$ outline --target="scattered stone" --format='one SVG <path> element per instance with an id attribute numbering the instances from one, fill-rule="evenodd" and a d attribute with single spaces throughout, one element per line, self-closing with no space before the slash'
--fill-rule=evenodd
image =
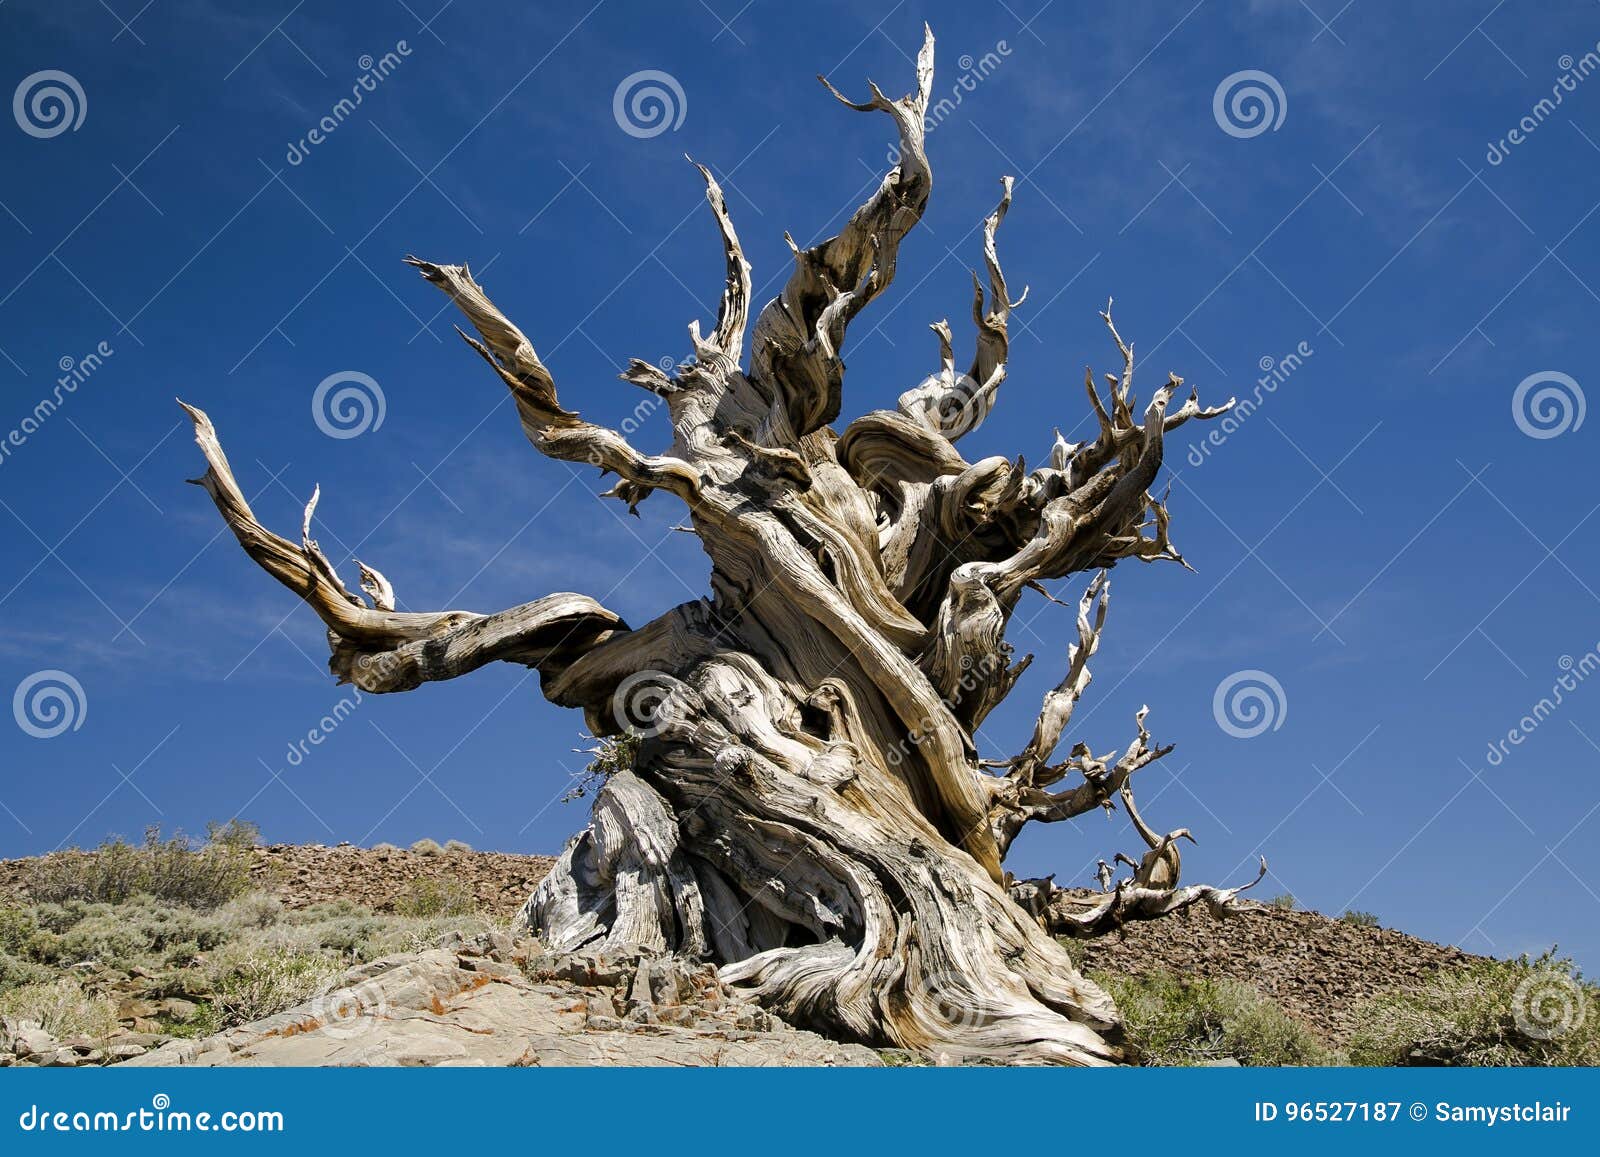
<path id="1" fill-rule="evenodd" d="M 1344 1045 L 1358 1026 L 1356 1011 L 1366 999 L 1384 990 L 1419 983 L 1438 970 L 1463 967 L 1477 958 L 1459 949 L 1431 943 L 1394 930 L 1346 923 L 1311 911 L 1281 909 L 1242 901 L 1229 917 L 1220 921 L 1198 906 L 1153 922 L 1127 924 L 1121 934 L 1067 944 L 1082 969 L 1143 976 L 1160 970 L 1183 976 L 1236 979 L 1253 985 L 1332 1046 Z"/>
<path id="2" fill-rule="evenodd" d="M 1385 990 L 1420 982 L 1438 969 L 1465 966 L 1475 957 L 1388 929 L 1344 923 L 1312 912 L 1280 909 L 1244 902 L 1225 923 L 1198 908 L 1155 922 L 1130 924 L 1119 934 L 1068 946 L 1083 968 L 1138 975 L 1162 971 L 1198 977 L 1239 979 L 1254 985 L 1332 1046 L 1344 1045 L 1356 1027 L 1355 1013 L 1363 1001 Z M 391 1000 L 449 1021 L 491 1000 L 451 986 L 471 983 L 486 992 L 522 984 L 517 991 L 579 1036 L 604 1036 L 611 1056 L 615 1038 L 672 1031 L 754 1037 L 790 1031 L 749 1001 L 721 986 L 712 967 L 661 958 L 547 954 L 536 941 L 500 932 L 472 937 L 456 932 L 440 939 L 449 967 L 410 975 Z M 339 901 L 385 911 L 422 881 L 446 881 L 465 890 L 492 917 L 510 919 L 553 862 L 550 858 L 475 851 L 428 857 L 407 851 L 273 844 L 255 850 L 254 884 L 292 910 Z M 189 1023 L 211 999 L 202 954 L 169 969 L 117 968 L 87 960 L 73 967 L 85 988 L 116 1000 L 121 1027 L 107 1042 L 58 1041 L 36 1024 L 0 1021 L 0 1066 L 47 1063 L 65 1048 L 82 1062 L 99 1052 L 108 1063 L 133 1058 L 130 1048 L 160 1051 L 175 1024 Z M 33 860 L 0 861 L 0 899 L 24 896 Z M 346 983 L 399 976 L 416 955 L 377 961 L 347 973 Z M 452 1063 L 436 1042 L 373 1063 Z M 530 1064 L 593 1063 L 572 1057 L 573 1041 L 564 1038 L 559 1049 L 534 1048 Z M 236 1049 L 182 1040 L 186 1055 L 231 1058 Z M 1412 1064 L 1439 1063 L 1419 1050 Z M 435 997 L 445 1012 L 432 1012 Z"/>
<path id="3" fill-rule="evenodd" d="M 169 997 L 161 1003 L 161 1012 L 172 1019 L 181 1022 L 188 1022 L 198 1011 L 198 1005 L 191 1001 L 177 997 Z"/>
<path id="4" fill-rule="evenodd" d="M 24 1021 L 14 1034 L 13 1052 L 16 1056 L 23 1059 L 53 1055 L 59 1049 L 59 1042 L 49 1033 L 39 1026 Z"/>
<path id="5" fill-rule="evenodd" d="M 795 1030 L 723 986 L 709 965 L 649 954 L 552 956 L 508 936 L 484 935 L 457 946 L 395 956 L 347 972 L 340 983 L 360 985 L 363 999 L 356 1014 L 326 1025 L 315 1018 L 315 1002 L 203 1040 L 176 1040 L 122 1061 L 128 1066 L 305 1065 L 748 1065 L 867 1066 L 881 1064 L 875 1051 Z M 511 963 L 522 956 L 537 964 L 527 972 Z M 614 1008 L 618 1015 L 587 1012 L 595 1008 Z"/>
<path id="6" fill-rule="evenodd" d="M 256 848 L 251 873 L 255 889 L 279 896 L 286 907 L 296 909 L 338 901 L 351 902 L 382 912 L 392 911 L 396 901 L 422 881 L 446 881 L 467 886 L 474 902 L 490 915 L 503 919 L 513 916 L 555 862 L 551 857 L 492 852 L 459 852 L 443 856 L 426 856 L 406 851 L 377 851 L 346 845 L 339 846 L 274 844 Z M 0 860 L 0 896 L 24 897 L 34 860 Z"/>

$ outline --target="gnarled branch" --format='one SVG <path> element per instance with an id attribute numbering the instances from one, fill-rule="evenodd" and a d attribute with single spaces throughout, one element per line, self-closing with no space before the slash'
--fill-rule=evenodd
<path id="1" fill-rule="evenodd" d="M 1003 854 L 1028 822 L 1054 823 L 1073 818 L 1098 808 L 1113 809 L 1112 797 L 1119 792 L 1133 774 L 1170 753 L 1174 745 L 1152 745 L 1144 723 L 1149 707 L 1142 707 L 1135 715 L 1138 733 L 1134 741 L 1118 757 L 1115 752 L 1097 758 L 1082 741 L 1074 745 L 1067 761 L 1035 769 L 1030 785 L 1009 777 L 992 781 L 991 824 Z M 1054 792 L 1043 790 L 1075 772 L 1083 779 L 1077 786 Z"/>
<path id="2" fill-rule="evenodd" d="M 624 481 L 613 493 L 634 508 L 653 489 L 665 489 L 695 508 L 701 479 L 690 463 L 674 457 L 642 455 L 617 431 L 584 421 L 560 405 L 553 378 L 521 331 L 489 300 L 466 266 L 439 265 L 409 256 L 405 261 L 418 269 L 426 280 L 444 290 L 480 335 L 480 341 L 459 330 L 464 340 L 482 356 L 511 390 L 526 437 L 542 453 L 561 460 L 586 462 L 618 475 Z"/>
<path id="3" fill-rule="evenodd" d="M 196 440 L 209 465 L 204 476 L 189 481 L 204 488 L 247 554 L 280 583 L 299 594 L 337 636 L 355 643 L 387 647 L 410 641 L 434 637 L 477 617 L 470 612 L 407 613 L 384 608 L 373 609 L 342 584 L 308 532 L 321 489 L 315 493 L 305 512 L 301 544 L 295 544 L 260 525 L 236 480 L 209 417 L 203 411 L 178 400 L 194 425 Z"/>
<path id="4" fill-rule="evenodd" d="M 1009 777 L 1021 785 L 1033 786 L 1038 769 L 1048 761 L 1056 748 L 1077 704 L 1093 678 L 1087 663 L 1097 650 L 1109 606 L 1110 584 L 1106 572 L 1101 572 L 1091 583 L 1079 601 L 1076 622 L 1078 642 L 1069 648 L 1068 670 L 1056 688 L 1046 694 L 1032 735 L 1026 748 L 1013 759 Z"/>
<path id="5" fill-rule="evenodd" d="M 706 198 L 716 220 L 722 238 L 727 269 L 727 275 L 716 327 L 710 340 L 702 340 L 698 321 L 691 322 L 690 335 L 698 358 L 703 361 L 719 360 L 723 372 L 737 371 L 740 363 L 751 294 L 751 268 L 745 257 L 719 185 L 708 168 L 691 160 L 706 182 Z"/>
<path id="6" fill-rule="evenodd" d="M 373 693 L 407 690 L 427 681 L 450 679 L 498 659 L 537 668 L 546 678 L 558 675 L 568 664 L 600 642 L 629 628 L 621 619 L 589 597 L 565 592 L 488 616 L 462 610 L 420 613 L 395 612 L 389 580 L 369 567 L 361 566 L 363 587 L 373 597 L 374 608 L 346 588 L 309 533 L 321 488 L 307 505 L 298 547 L 259 524 L 236 480 L 209 417 L 202 410 L 179 401 L 195 426 L 196 441 L 209 463 L 205 475 L 192 481 L 204 488 L 250 558 L 310 605 L 329 629 L 332 671 L 341 678 Z"/>
<path id="7" fill-rule="evenodd" d="M 1006 376 L 1009 312 L 1026 298 L 1027 290 L 1015 301 L 1011 301 L 996 249 L 996 232 L 1010 205 L 1014 179 L 1004 176 L 1002 201 L 984 222 L 984 257 L 989 278 L 988 309 L 983 285 L 974 273 L 972 314 L 977 333 L 976 355 L 970 368 L 963 376 L 955 373 L 951 331 L 946 320 L 931 325 L 940 342 L 941 370 L 898 398 L 897 410 L 953 443 L 982 424 L 992 410 L 1001 384 Z"/>
<path id="8" fill-rule="evenodd" d="M 763 309 L 756 322 L 752 347 L 752 376 L 774 387 L 787 425 L 797 439 L 834 420 L 841 409 L 843 370 L 840 354 L 848 324 L 893 281 L 901 241 L 921 217 L 931 191 L 932 176 L 924 149 L 924 123 L 932 84 L 934 37 L 927 28 L 918 58 L 916 91 L 892 101 L 873 84 L 869 102 L 852 102 L 819 77 L 839 101 L 858 111 L 884 111 L 894 118 L 899 132 L 899 163 L 839 234 L 802 251 L 789 239 L 797 267 L 779 295 Z"/>
<path id="9" fill-rule="evenodd" d="M 1240 895 L 1260 882 L 1268 872 L 1265 857 L 1261 857 L 1258 876 L 1246 884 L 1225 888 L 1201 884 L 1172 889 L 1143 888 L 1124 880 L 1105 900 L 1083 907 L 1069 890 L 1054 889 L 1045 903 L 1041 923 L 1054 935 L 1082 939 L 1103 936 L 1130 922 L 1155 920 L 1202 902 L 1217 918 L 1225 918 Z"/>

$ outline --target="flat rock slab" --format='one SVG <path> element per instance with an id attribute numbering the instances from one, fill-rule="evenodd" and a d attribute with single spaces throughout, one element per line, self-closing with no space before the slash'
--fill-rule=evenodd
<path id="1" fill-rule="evenodd" d="M 837 1043 L 788 1026 L 723 987 L 710 967 L 669 957 L 540 956 L 502 937 L 386 958 L 347 972 L 335 990 L 286 1012 L 200 1040 L 175 1040 L 122 1064 L 140 1066 L 871 1066 L 882 1063 L 873 1049 Z"/>

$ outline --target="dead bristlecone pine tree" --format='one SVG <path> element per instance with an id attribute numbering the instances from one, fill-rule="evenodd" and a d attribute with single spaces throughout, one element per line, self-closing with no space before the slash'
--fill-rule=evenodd
<path id="1" fill-rule="evenodd" d="M 1128 747 L 1099 756 L 1081 741 L 1056 758 L 1106 621 L 1109 568 L 1123 560 L 1182 562 L 1155 491 L 1166 434 L 1187 421 L 1217 417 L 1172 376 L 1140 407 L 1133 390 L 1133 350 L 1104 315 L 1122 365 L 1103 385 L 1084 383 L 1098 432 L 1084 443 L 1057 437 L 1046 465 L 963 457 L 956 445 L 991 413 L 1006 375 L 1011 296 L 996 249 L 1013 182 L 982 225 L 986 285 L 974 278 L 974 357 L 959 373 L 950 325 L 936 322 L 940 366 L 886 409 L 841 422 L 846 332 L 893 281 L 900 244 L 922 216 L 933 184 L 923 138 L 935 56 L 931 32 L 920 49 L 913 92 L 893 101 L 874 86 L 856 110 L 886 113 L 898 132 L 899 161 L 838 235 L 796 252 L 788 284 L 750 321 L 751 272 L 717 181 L 698 165 L 726 262 L 726 283 L 712 332 L 690 323 L 693 357 L 672 373 L 634 359 L 620 377 L 662 399 L 671 423 L 671 447 L 654 455 L 566 407 L 532 343 L 463 267 L 406 259 L 457 306 L 478 336 L 465 338 L 512 393 L 527 438 L 541 453 L 617 476 L 607 495 L 635 507 L 658 491 L 681 504 L 712 563 L 711 592 L 635 629 L 588 596 L 559 592 L 499 613 L 399 611 L 390 581 L 359 562 L 361 595 L 347 587 L 311 536 L 314 494 L 297 543 L 257 523 L 205 413 L 186 405 L 210 468 L 200 481 L 251 559 L 310 604 L 328 627 L 333 673 L 368 693 L 402 692 L 498 661 L 536 668 L 549 701 L 581 710 L 596 737 L 630 735 L 631 761 L 605 779 L 591 817 L 523 911 L 552 951 L 643 949 L 715 961 L 725 978 L 795 1025 L 954 1062 L 1105 1064 L 1131 1059 L 1112 999 L 1078 972 L 1056 937 L 1091 937 L 1200 902 L 1221 913 L 1242 889 L 1178 885 L 1177 838 L 1135 823 L 1137 860 L 1108 847 L 1134 871 L 1085 904 L 1042 880 L 1014 881 L 1002 864 L 1023 825 L 1131 807 L 1131 776 L 1171 750 L 1152 743 L 1141 709 Z M 980 761 L 972 737 L 1032 659 L 1013 660 L 1005 629 L 1023 597 L 1047 597 L 1042 582 L 1088 573 L 1065 677 L 1045 697 L 1032 735 L 1011 760 Z"/>

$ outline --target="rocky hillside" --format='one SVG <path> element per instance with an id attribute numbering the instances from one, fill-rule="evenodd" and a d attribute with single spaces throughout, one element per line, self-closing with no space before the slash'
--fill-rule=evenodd
<path id="1" fill-rule="evenodd" d="M 1346 923 L 1317 914 L 1242 902 L 1235 916 L 1224 925 L 1199 908 L 1156 922 L 1128 926 L 1121 935 L 1069 946 L 1084 968 L 1141 975 L 1156 971 L 1250 982 L 1312 1028 L 1329 1044 L 1342 1045 L 1353 1028 L 1352 1011 L 1365 999 L 1384 989 L 1412 984 L 1438 969 L 1464 965 L 1471 955 L 1390 929 Z M 274 845 L 260 849 L 253 874 L 292 909 L 343 897 L 382 912 L 413 880 L 449 878 L 468 885 L 486 911 L 501 919 L 512 915 L 554 862 L 552 858 L 485 852 L 448 852 L 430 857 L 407 851 L 365 850 L 350 846 Z"/>
<path id="2" fill-rule="evenodd" d="M 346 845 L 246 845 L 251 892 L 272 896 L 286 913 L 265 935 L 317 948 L 367 937 L 367 959 L 402 948 L 384 960 L 386 1003 L 404 1009 L 404 1032 L 383 1047 L 437 1052 L 441 1061 L 503 1002 L 517 1004 L 554 1062 L 575 1047 L 599 1047 L 619 1063 L 716 1063 L 694 1041 L 741 1044 L 726 1056 L 768 1048 L 767 1063 L 862 1063 L 803 1033 L 771 1040 L 770 1032 L 791 1033 L 786 1025 L 749 1022 L 755 1011 L 703 976 L 677 985 L 686 995 L 660 1019 L 633 976 L 587 981 L 562 963 L 547 977 L 537 967 L 514 976 L 528 949 L 493 945 L 499 967 L 473 965 L 471 950 L 419 961 L 416 951 L 446 928 L 473 930 L 465 916 L 475 909 L 478 930 L 504 925 L 555 861 L 548 857 L 466 850 L 363 848 Z M 1359 1005 L 1373 995 L 1473 961 L 1470 955 L 1391 930 L 1245 902 L 1223 923 L 1199 908 L 1158 922 L 1129 925 L 1121 934 L 1068 946 L 1084 969 L 1138 976 L 1159 973 L 1249 982 L 1335 1049 L 1349 1041 Z M 227 1005 L 215 978 L 241 975 L 255 985 L 257 963 L 218 972 L 227 951 L 206 951 L 158 970 L 89 961 L 76 966 L 75 981 L 116 1023 L 112 1041 L 29 1039 L 0 1040 L 0 1065 L 31 1056 L 31 1063 L 99 1063 L 140 1055 L 175 1036 L 204 1036 L 202 1015 Z M 229 1030 L 203 1059 L 189 1040 L 162 1050 L 158 1063 L 270 1063 L 309 1022 L 292 1018 L 291 1029 L 276 1032 L 277 1017 Z M 155 938 L 208 944 L 204 920 L 181 935 L 165 928 L 160 912 L 122 910 L 99 917 L 99 925 L 134 919 L 159 926 Z M 28 883 L 36 861 L 0 861 L 0 897 L 28 903 Z M 627 1034 L 663 1024 L 690 1030 L 680 1044 L 639 1045 Z M 404 906 L 434 885 L 447 886 L 454 908 L 420 912 Z M 293 1056 L 326 1046 L 345 1058 L 339 1026 L 299 1044 Z M 600 1046 L 567 1039 L 572 1033 L 606 1031 Z M 513 1059 L 470 1048 L 466 1055 L 490 1064 Z M 493 990 L 480 992 L 480 972 L 496 981 Z M 391 914 L 380 918 L 342 915 L 355 910 Z M 431 995 L 461 980 L 438 1004 Z M 319 957 L 294 956 L 301 965 L 320 965 Z M 347 980 L 377 979 L 377 971 Z"/>
<path id="3" fill-rule="evenodd" d="M 345 843 L 336 846 L 275 844 L 259 848 L 251 876 L 260 889 L 276 895 L 291 909 L 343 899 L 380 912 L 391 910 L 394 899 L 420 880 L 450 881 L 466 886 L 483 912 L 502 920 L 513 915 L 554 864 L 553 857 L 476 851 L 444 851 L 427 855 L 406 850 L 362 849 Z"/>
<path id="4" fill-rule="evenodd" d="M 1314 912 L 1281 909 L 1241 900 L 1234 914 L 1223 923 L 1198 906 L 1155 922 L 1128 925 L 1121 935 L 1068 945 L 1073 957 L 1085 969 L 1141 976 L 1160 971 L 1214 979 L 1227 978 L 1251 983 L 1297 1019 L 1311 1026 L 1329 1045 L 1344 1045 L 1356 1027 L 1353 1012 L 1364 1000 L 1384 990 L 1414 985 L 1437 970 L 1464 966 L 1476 958 L 1458 949 L 1422 940 L 1391 929 L 1343 922 Z"/>
<path id="5" fill-rule="evenodd" d="M 386 848 L 361 849 L 345 842 L 336 846 L 272 844 L 256 848 L 250 872 L 255 889 L 277 896 L 291 910 L 341 900 L 380 912 L 392 910 L 395 899 L 420 880 L 465 884 L 483 912 L 502 919 L 512 915 L 555 862 L 552 857 L 489 852 L 442 850 L 429 854 Z M 27 899 L 28 882 L 37 861 L 30 859 L 0 860 L 0 898 Z"/>
<path id="6" fill-rule="evenodd" d="M 1144 975 L 1156 971 L 1250 982 L 1333 1045 L 1343 1044 L 1355 1026 L 1351 1015 L 1360 1002 L 1384 989 L 1412 984 L 1438 969 L 1463 965 L 1473 958 L 1461 950 L 1428 942 L 1391 929 L 1345 923 L 1313 912 L 1286 910 L 1243 901 L 1235 917 L 1223 925 L 1199 907 L 1162 921 L 1128 926 L 1122 935 L 1071 946 L 1076 960 L 1087 969 Z M 381 911 L 410 880 L 449 877 L 468 884 L 483 907 L 497 917 L 510 917 L 555 861 L 548 857 L 457 851 L 429 857 L 406 851 L 363 850 L 346 845 L 335 847 L 275 845 L 260 849 L 254 874 L 293 908 L 343 897 Z"/>

